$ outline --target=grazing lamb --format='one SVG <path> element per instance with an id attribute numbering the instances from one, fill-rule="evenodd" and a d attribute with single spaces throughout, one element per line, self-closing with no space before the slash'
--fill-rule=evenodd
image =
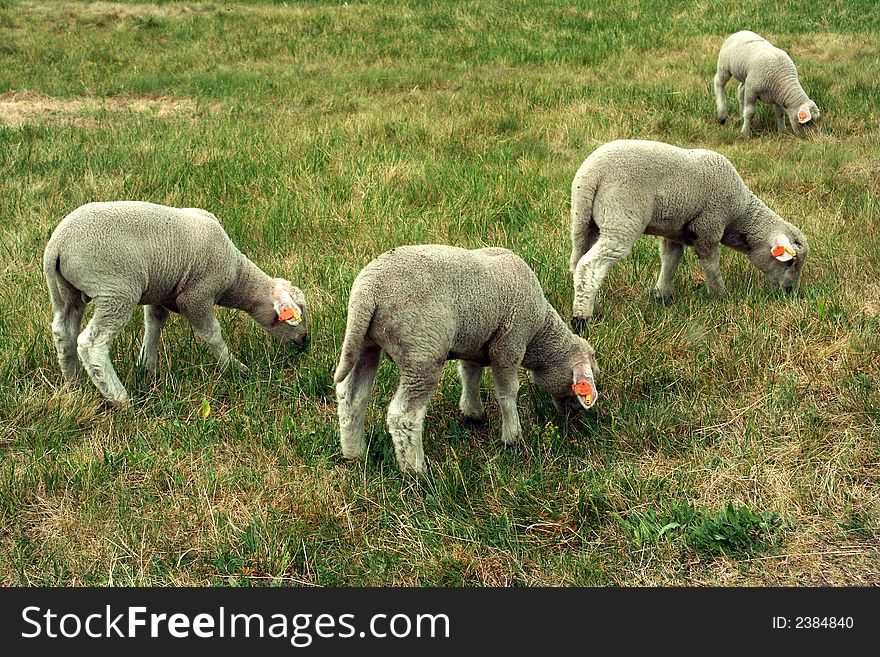
<path id="1" fill-rule="evenodd" d="M 44 251 L 43 267 L 54 311 L 52 330 L 60 366 L 66 382 L 76 382 L 83 364 L 96 388 L 112 403 L 124 403 L 130 398 L 110 362 L 109 351 L 114 336 L 126 325 L 136 305 L 144 305 L 145 333 L 139 361 L 149 372 L 156 368 L 158 339 L 170 311 L 180 313 L 188 319 L 199 336 L 206 341 L 222 366 L 230 364 L 247 369 L 229 353 L 213 310 L 214 304 L 244 310 L 274 337 L 284 343 L 304 344 L 308 338 L 304 293 L 284 279 L 269 277 L 235 247 L 213 214 L 197 208 L 176 208 L 135 201 L 84 204 L 65 217 L 56 227 Z M 86 304 L 94 299 L 96 306 L 92 319 L 80 334 L 80 327 Z"/>
<path id="2" fill-rule="evenodd" d="M 517 407 L 518 367 L 530 369 L 538 385 L 550 393 L 559 412 L 591 407 L 596 402 L 594 353 L 587 341 L 571 333 L 546 299 L 535 274 L 521 258 L 504 248 L 468 250 L 444 245 L 419 245 L 394 248 L 370 262 L 354 280 L 349 301 L 347 326 L 340 359 L 335 375 L 342 453 L 348 460 L 362 456 L 365 450 L 364 431 L 365 412 L 378 367 L 380 354 L 384 350 L 400 369 L 400 384 L 388 410 L 387 422 L 401 470 L 418 473 L 425 472 L 422 433 L 427 404 L 440 379 L 444 361 L 458 359 L 462 385 L 460 408 L 465 417 L 479 422 L 485 416 L 479 394 L 481 372 L 486 365 L 492 368 L 495 392 L 501 410 L 503 443 L 519 441 L 522 433 Z"/>
<path id="3" fill-rule="evenodd" d="M 749 139 L 751 133 L 751 121 L 756 111 L 755 104 L 756 99 L 773 105 L 779 132 L 785 131 L 786 114 L 794 131 L 798 132 L 806 125 L 812 125 L 818 119 L 820 114 L 816 104 L 806 94 L 800 84 L 795 65 L 788 54 L 752 31 L 740 31 L 728 37 L 722 46 L 719 54 L 714 84 L 717 106 L 717 119 L 723 125 L 727 118 L 727 107 L 724 92 L 724 88 L 731 76 L 740 81 L 737 93 L 739 104 L 743 117 L 742 136 Z"/>
<path id="4" fill-rule="evenodd" d="M 726 292 L 719 265 L 721 243 L 741 252 L 776 285 L 789 291 L 798 284 L 807 253 L 807 240 L 800 230 L 774 213 L 748 189 L 732 164 L 720 154 L 705 149 L 687 150 L 659 142 L 635 140 L 618 140 L 600 146 L 581 165 L 572 183 L 571 216 L 572 253 L 570 263 L 575 287 L 573 325 L 579 328 L 592 317 L 597 292 L 610 267 L 628 254 L 642 233 L 660 236 L 661 269 L 654 293 L 659 298 L 669 298 L 673 292 L 673 278 L 686 244 L 694 248 L 704 268 L 709 293 L 717 296 Z"/>

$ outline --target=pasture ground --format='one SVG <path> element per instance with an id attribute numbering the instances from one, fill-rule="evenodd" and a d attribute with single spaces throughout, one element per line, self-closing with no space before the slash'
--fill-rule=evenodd
<path id="1" fill-rule="evenodd" d="M 0 545 L 0 583 L 8 585 L 860 585 L 880 583 L 880 172 L 880 60 L 880 5 L 869 0 L 810 3 L 638 1 L 500 2 L 96 3 L 0 0 Z M 344 330 L 349 285 L 364 263 L 395 244 L 429 242 L 513 248 L 531 264 L 562 317 L 570 317 L 571 283 L 568 271 L 569 183 L 582 160 L 602 142 L 628 136 L 720 150 L 769 206 L 807 232 L 811 253 L 798 294 L 776 293 L 742 255 L 726 250 L 721 263 L 731 295 L 709 300 L 694 254 L 685 255 L 675 301 L 664 306 L 649 299 L 659 263 L 653 238 L 641 238 L 631 257 L 613 269 L 603 289 L 601 318 L 589 330 L 602 369 L 597 409 L 569 421 L 555 416 L 549 398 L 524 380 L 519 404 L 527 436 L 523 445 L 503 450 L 497 408 L 484 381 L 490 421 L 479 429 L 465 425 L 456 410 L 459 386 L 451 364 L 428 411 L 425 443 L 433 470 L 420 482 L 399 475 L 383 419 L 397 373 L 384 363 L 368 416 L 369 457 L 361 464 L 340 463 L 332 375 Z M 142 326 L 139 312 L 115 343 L 115 363 L 136 402 L 125 411 L 106 411 L 94 387 L 63 388 L 48 330 L 52 315 L 40 268 L 43 247 L 56 222 L 81 203 L 114 199 L 137 199 L 211 209 L 241 249 L 269 273 L 293 279 L 309 296 L 314 338 L 308 354 L 283 353 L 246 315 L 219 311 L 229 347 L 251 368 L 249 376 L 220 372 L 183 319 L 173 317 L 163 337 L 159 374 L 151 381 L 134 368 Z M 820 129 L 808 139 L 776 133 L 771 110 L 761 107 L 754 140 L 738 141 L 738 120 L 716 125 L 711 87 L 717 51 L 726 34 L 748 27 L 792 53 L 805 88 L 823 111 Z M 736 117 L 735 84 L 728 85 L 732 116 Z"/>

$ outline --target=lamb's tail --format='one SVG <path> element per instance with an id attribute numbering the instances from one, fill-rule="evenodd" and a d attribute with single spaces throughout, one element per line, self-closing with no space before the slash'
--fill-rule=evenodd
<path id="1" fill-rule="evenodd" d="M 334 383 L 341 383 L 349 374 L 358 362 L 362 354 L 367 333 L 377 306 L 376 300 L 370 290 L 362 288 L 358 289 L 357 280 L 352 290 L 348 311 L 347 324 L 340 357 L 334 376 Z"/>
<path id="2" fill-rule="evenodd" d="M 577 173 L 572 184 L 571 205 L 571 234 L 572 244 L 571 269 L 573 273 L 580 258 L 592 247 L 599 235 L 599 229 L 593 218 L 593 205 L 599 185 L 599 177 L 596 171 L 588 167 L 584 164 Z"/>
<path id="3" fill-rule="evenodd" d="M 72 305 L 82 293 L 64 278 L 61 272 L 61 254 L 54 244 L 50 241 L 44 252 L 43 259 L 43 270 L 53 308 L 56 312 Z"/>

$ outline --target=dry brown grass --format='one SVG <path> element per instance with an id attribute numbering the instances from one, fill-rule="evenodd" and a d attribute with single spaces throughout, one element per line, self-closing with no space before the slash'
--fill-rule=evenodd
<path id="1" fill-rule="evenodd" d="M 161 4 L 149 3 L 79 2 L 50 0 L 47 2 L 30 0 L 23 3 L 27 11 L 36 16 L 57 18 L 61 16 L 75 17 L 88 20 L 105 19 L 122 20 L 134 18 L 179 16 L 194 13 L 217 11 L 222 6 L 214 3 L 165 3 Z"/>
<path id="2" fill-rule="evenodd" d="M 0 124 L 15 127 L 26 124 L 39 125 L 43 124 L 70 123 L 80 126 L 95 127 L 106 117 L 113 119 L 118 115 L 143 114 L 161 119 L 178 118 L 196 118 L 202 111 L 193 99 L 168 96 L 130 96 L 126 95 L 100 98 L 81 97 L 75 98 L 55 98 L 27 91 L 11 91 L 0 94 Z"/>

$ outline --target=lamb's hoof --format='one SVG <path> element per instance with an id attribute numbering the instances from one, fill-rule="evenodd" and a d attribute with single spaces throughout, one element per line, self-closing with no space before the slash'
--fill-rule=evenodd
<path id="1" fill-rule="evenodd" d="M 502 444 L 506 447 L 512 446 L 518 444 L 523 440 L 523 436 L 521 430 L 520 432 L 504 435 L 506 434 L 502 433 L 501 440 Z"/>
<path id="2" fill-rule="evenodd" d="M 426 459 L 422 466 L 418 467 L 410 465 L 400 465 L 400 469 L 404 476 L 419 478 L 428 474 L 428 464 Z"/>
<path id="3" fill-rule="evenodd" d="M 462 417 L 466 424 L 473 426 L 482 426 L 486 424 L 486 417 L 485 413 L 477 415 L 470 415 L 462 412 Z"/>
<path id="4" fill-rule="evenodd" d="M 343 463 L 348 463 L 355 462 L 362 459 L 366 453 L 366 449 L 364 448 L 360 450 L 343 450 L 340 454 L 340 458 Z"/>
<path id="5" fill-rule="evenodd" d="M 148 380 L 152 379 L 156 376 L 157 370 L 157 363 L 149 364 L 138 362 L 136 366 L 137 372 L 143 377 Z"/>
<path id="6" fill-rule="evenodd" d="M 125 396 L 127 397 L 116 399 L 110 399 L 108 398 L 104 400 L 104 405 L 107 410 L 123 410 L 130 406 L 130 396 Z"/>
<path id="7" fill-rule="evenodd" d="M 673 293 L 669 292 L 663 294 L 656 286 L 653 290 L 652 295 L 653 299 L 658 302 L 664 304 L 668 304 L 672 302 L 673 298 Z"/>
<path id="8" fill-rule="evenodd" d="M 249 367 L 238 361 L 234 361 L 229 364 L 229 368 L 236 370 L 240 374 L 244 376 L 249 373 Z"/>
<path id="9" fill-rule="evenodd" d="M 571 326 L 572 330 L 576 333 L 581 334 L 587 331 L 589 327 L 590 322 L 590 318 L 578 316 L 573 316 L 571 320 Z"/>
<path id="10" fill-rule="evenodd" d="M 720 125 L 724 125 L 726 123 L 727 119 L 727 117 L 717 117 L 717 120 Z"/>

